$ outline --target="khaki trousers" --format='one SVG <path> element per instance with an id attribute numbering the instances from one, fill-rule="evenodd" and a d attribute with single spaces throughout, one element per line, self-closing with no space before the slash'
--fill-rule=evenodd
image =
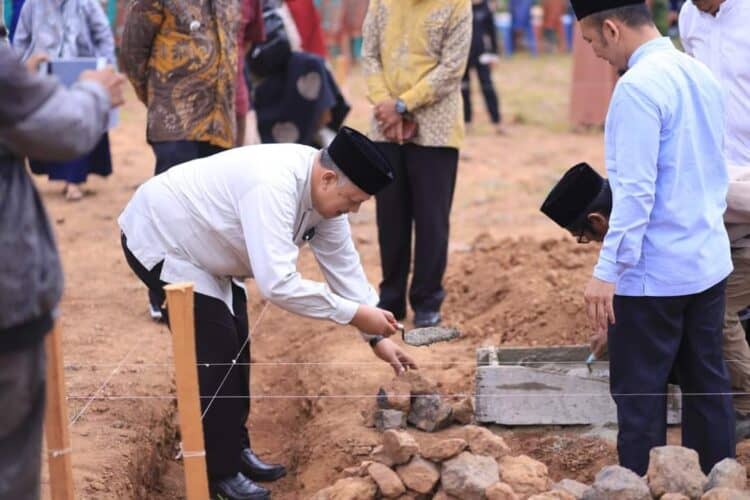
<path id="1" fill-rule="evenodd" d="M 723 352 L 731 380 L 732 390 L 737 393 L 733 397 L 733 403 L 736 411 L 743 415 L 750 415 L 750 348 L 746 339 L 746 335 L 738 316 L 738 312 L 750 304 L 750 248 L 736 248 L 731 250 L 734 270 L 728 278 L 726 289 L 726 308 L 723 327 Z"/>

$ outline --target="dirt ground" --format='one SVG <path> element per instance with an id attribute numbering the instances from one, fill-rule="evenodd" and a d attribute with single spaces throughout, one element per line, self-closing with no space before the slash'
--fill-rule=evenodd
<path id="1" fill-rule="evenodd" d="M 497 137 L 489 126 L 479 92 L 475 87 L 476 125 L 462 152 L 452 218 L 451 251 L 446 282 L 445 323 L 457 326 L 464 335 L 453 343 L 410 349 L 424 375 L 436 381 L 444 395 L 472 392 L 475 349 L 484 345 L 536 345 L 582 343 L 588 338 L 582 317 L 581 291 L 595 258 L 596 247 L 577 245 L 537 211 L 545 192 L 568 166 L 583 160 L 602 167 L 603 150 L 601 133 L 575 135 L 566 131 L 569 57 L 531 59 L 519 57 L 501 63 L 495 73 L 509 134 Z M 135 189 L 153 173 L 153 156 L 145 141 L 145 109 L 131 94 L 117 129 L 111 134 L 115 173 L 108 179 L 91 178 L 87 187 L 92 193 L 79 203 L 64 202 L 60 185 L 37 179 L 56 231 L 64 262 L 67 284 L 61 310 L 76 489 L 79 498 L 182 498 L 182 466 L 175 458 L 174 390 L 171 345 L 168 330 L 148 319 L 145 289 L 127 267 L 120 248 L 116 219 Z M 379 441 L 379 434 L 365 427 L 360 412 L 370 404 L 379 386 L 392 378 L 392 370 L 374 357 L 352 328 L 296 317 L 271 305 L 252 334 L 252 411 L 250 424 L 253 447 L 263 458 L 288 465 L 289 476 L 270 485 L 275 499 L 301 499 L 334 482 L 345 467 L 359 463 Z M 603 465 L 617 461 L 612 445 L 599 439 L 580 437 L 564 429 L 499 430 L 515 451 L 547 462 L 553 478 L 571 477 L 589 482 Z M 369 279 L 376 284 L 380 277 L 373 202 L 350 219 Z M 369 112 L 362 79 L 356 68 L 343 86 L 354 107 L 347 123 L 363 128 Z M 320 277 L 309 251 L 303 252 L 300 264 L 304 276 Z M 250 282 L 251 326 L 264 305 Z M 435 434 L 416 433 L 418 440 L 426 442 L 459 432 L 454 428 Z"/>

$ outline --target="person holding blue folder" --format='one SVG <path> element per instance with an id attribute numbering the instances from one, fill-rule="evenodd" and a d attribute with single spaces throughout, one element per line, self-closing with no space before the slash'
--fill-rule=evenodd
<path id="1" fill-rule="evenodd" d="M 51 0 L 27 0 L 21 9 L 12 44 L 23 60 L 33 67 L 46 59 L 62 61 L 77 58 L 104 58 L 110 64 L 115 64 L 115 49 L 114 40 L 107 17 L 100 3 L 96 0 L 68 0 L 62 3 Z M 31 162 L 33 173 L 48 175 L 50 179 L 65 181 L 64 195 L 68 201 L 79 201 L 84 195 L 81 186 L 87 179 L 88 174 L 93 173 L 106 177 L 112 173 L 112 166 L 108 134 L 105 133 L 91 152 L 85 156 L 64 162 Z"/>

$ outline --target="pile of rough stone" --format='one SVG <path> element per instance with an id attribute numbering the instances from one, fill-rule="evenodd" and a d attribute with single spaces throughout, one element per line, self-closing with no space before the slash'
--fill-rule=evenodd
<path id="1" fill-rule="evenodd" d="M 425 432 L 434 432 L 449 426 L 453 423 L 468 424 L 473 422 L 474 415 L 473 406 L 471 398 L 465 398 L 453 404 L 448 402 L 438 394 L 438 388 L 435 383 L 431 382 L 415 372 L 408 372 L 402 376 L 395 378 L 387 385 L 380 388 L 376 400 L 376 406 L 364 416 L 367 424 L 381 432 L 391 429 L 406 428 L 408 423 Z"/>
<path id="2" fill-rule="evenodd" d="M 653 448 L 647 475 L 643 478 L 620 466 L 608 466 L 601 470 L 591 486 L 575 481 L 565 479 L 552 485 L 546 465 L 527 456 L 512 456 L 504 440 L 483 427 L 469 425 L 464 428 L 464 438 L 445 439 L 422 450 L 408 431 L 389 430 L 384 433 L 382 444 L 374 449 L 369 460 L 344 471 L 347 476 L 315 494 L 311 500 L 369 500 L 381 498 L 408 500 L 432 499 L 439 500 L 457 499 L 464 500 L 484 499 L 491 500 L 655 500 L 749 500 L 750 494 L 746 489 L 746 468 L 734 460 L 726 459 L 717 464 L 707 477 L 701 472 L 696 451 L 676 446 Z"/>

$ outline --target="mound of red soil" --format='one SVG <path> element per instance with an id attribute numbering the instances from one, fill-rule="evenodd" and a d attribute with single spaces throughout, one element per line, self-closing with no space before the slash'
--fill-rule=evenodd
<path id="1" fill-rule="evenodd" d="M 479 236 L 468 252 L 452 253 L 450 269 L 446 281 L 447 297 L 444 309 L 448 323 L 459 325 L 464 335 L 474 340 L 490 339 L 494 345 L 555 345 L 588 343 L 589 332 L 584 312 L 583 289 L 590 276 L 597 257 L 598 247 L 594 245 L 580 245 L 570 238 L 538 240 L 528 238 L 495 240 L 487 236 Z"/>

